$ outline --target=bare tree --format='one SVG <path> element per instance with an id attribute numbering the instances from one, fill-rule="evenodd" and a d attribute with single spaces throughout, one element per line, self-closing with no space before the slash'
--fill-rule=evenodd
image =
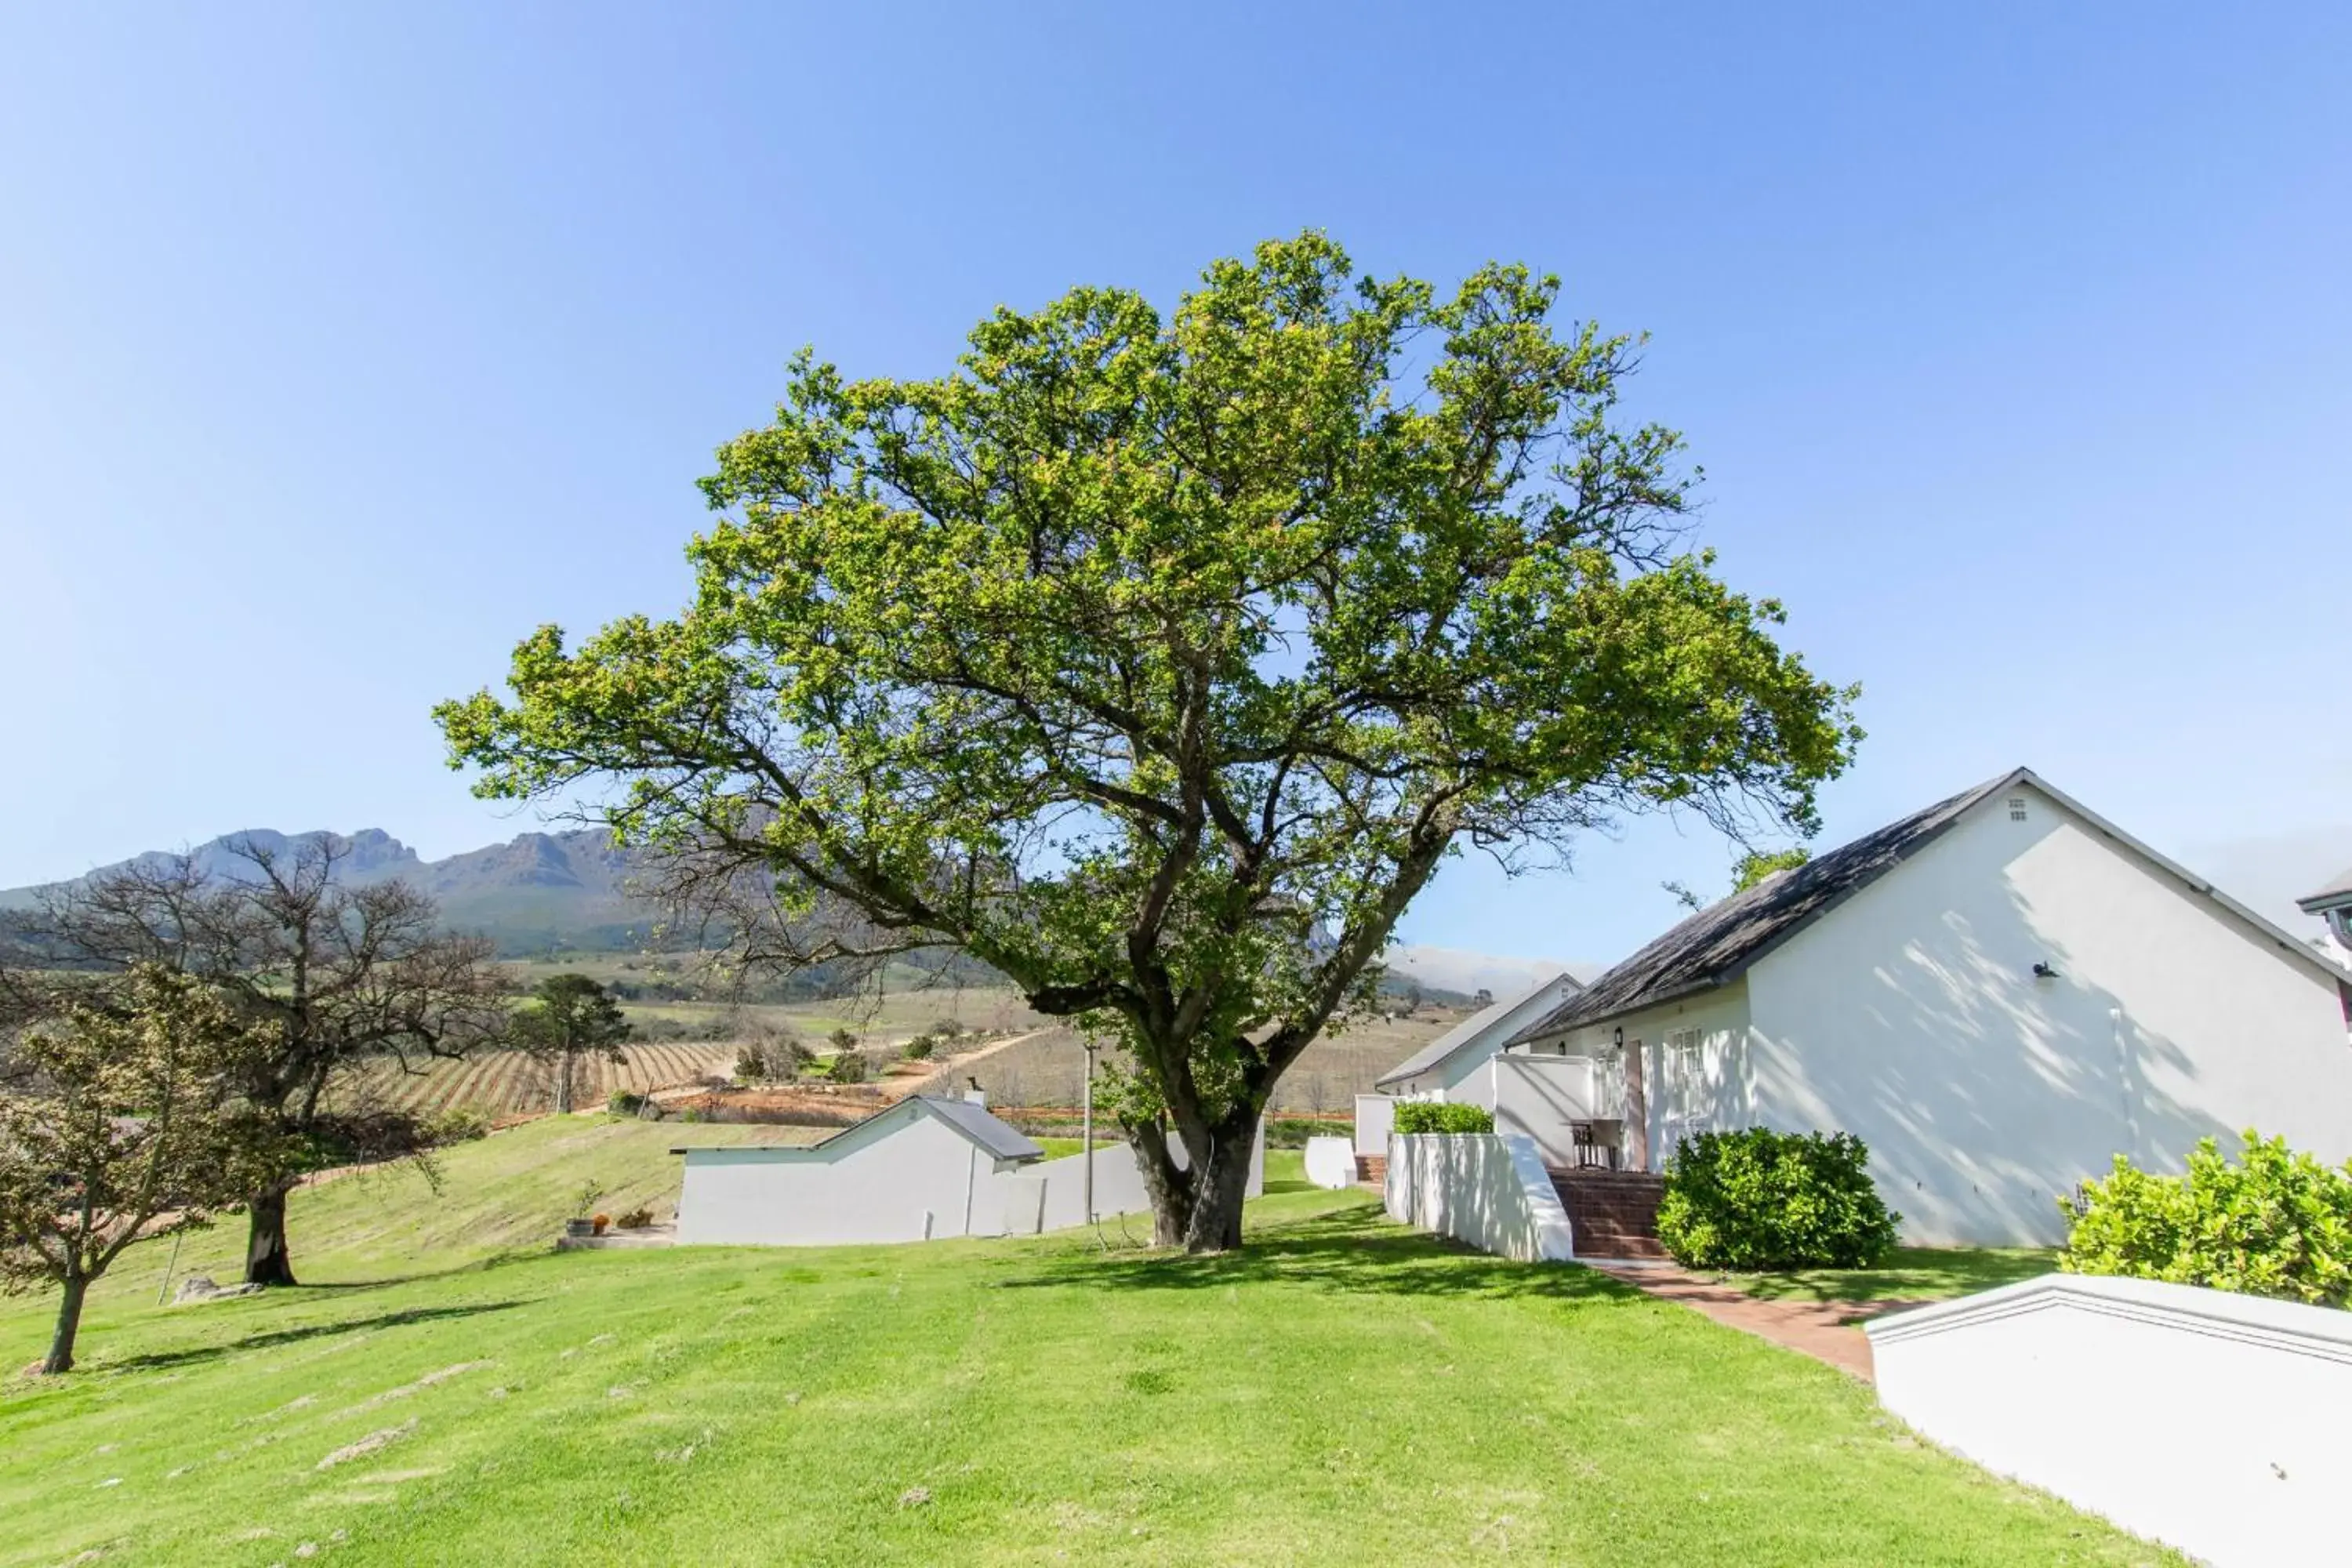
<path id="1" fill-rule="evenodd" d="M 268 1026 L 275 1048 L 254 1059 L 241 1089 L 253 1110 L 280 1136 L 300 1143 L 315 1163 L 399 1158 L 424 1147 L 415 1119 L 367 1102 L 367 1087 L 387 1065 L 406 1072 L 504 1034 L 509 1016 L 490 942 L 443 931 L 434 900 L 402 880 L 352 887 L 335 874 L 347 846 L 322 835 L 279 848 L 248 839 L 230 845 L 236 875 L 213 875 L 187 856 L 147 860 L 55 890 L 27 925 L 29 939 L 56 962 L 105 971 L 149 962 L 206 979 L 232 998 L 245 1016 Z M 288 1173 L 247 1194 L 249 1228 L 245 1279 L 260 1284 L 295 1283 L 286 1227 L 286 1199 L 297 1177 Z"/>

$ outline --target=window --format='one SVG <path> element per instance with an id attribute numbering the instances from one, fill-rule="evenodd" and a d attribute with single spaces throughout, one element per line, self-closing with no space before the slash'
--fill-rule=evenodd
<path id="1" fill-rule="evenodd" d="M 1672 1051 L 1688 1054 L 1696 1054 L 1701 1050 L 1703 1042 L 1702 1031 L 1695 1028 L 1687 1028 L 1669 1031 L 1665 1038 L 1666 1048 Z"/>
<path id="2" fill-rule="evenodd" d="M 2015 822 L 2024 822 L 2028 819 L 2025 797 L 2021 796 L 2011 796 L 2008 802 L 2009 819 Z"/>

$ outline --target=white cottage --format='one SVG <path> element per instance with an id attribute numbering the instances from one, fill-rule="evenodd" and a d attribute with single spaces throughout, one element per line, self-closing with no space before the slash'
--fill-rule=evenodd
<path id="1" fill-rule="evenodd" d="M 1915 1243 L 2047 1245 L 2063 1238 L 2058 1197 L 2123 1153 L 2151 1168 L 2178 1169 L 2198 1140 L 2253 1127 L 2335 1163 L 2352 1154 L 2352 982 L 2320 954 L 2022 768 L 1761 882 L 1693 916 L 1514 1036 L 1507 1052 L 1559 1057 L 1580 1068 L 1586 1116 L 1622 1122 L 1625 1165 L 1657 1171 L 1685 1132 L 1749 1126 L 1852 1131 L 1869 1142 L 1874 1175 Z"/>
<path id="2" fill-rule="evenodd" d="M 1137 1152 L 1125 1142 L 1049 1162 L 1036 1143 L 989 1111 L 977 1095 L 958 1100 L 913 1095 L 813 1145 L 795 1147 L 743 1145 L 675 1149 L 686 1163 L 676 1234 L 678 1244 L 807 1245 L 905 1242 L 956 1237 L 1034 1234 L 1088 1223 L 1087 1165 L 1091 1159 L 1093 1215 L 1103 1218 L 1150 1209 Z M 1262 1127 L 1252 1157 L 1246 1193 L 1254 1198 L 1263 1192 L 1264 1134 Z M 1171 1143 L 1180 1168 L 1186 1163 L 1180 1138 Z"/>
<path id="3" fill-rule="evenodd" d="M 1581 1066 L 1551 1056 L 1503 1056 L 1505 1045 L 1528 1025 L 1556 1011 L 1582 990 L 1579 981 L 1560 969 L 1531 986 L 1477 1011 L 1375 1079 L 1376 1093 L 1356 1097 L 1355 1141 L 1360 1173 L 1368 1178 L 1382 1167 L 1397 1100 L 1435 1100 L 1476 1104 L 1495 1114 L 1498 1130 L 1529 1133 L 1550 1163 L 1568 1163 L 1574 1157 L 1566 1141 L 1585 1112 L 1580 1094 L 1586 1084 Z"/>

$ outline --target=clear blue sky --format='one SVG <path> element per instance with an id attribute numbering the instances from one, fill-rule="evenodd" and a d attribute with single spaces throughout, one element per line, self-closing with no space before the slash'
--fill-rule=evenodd
<path id="1" fill-rule="evenodd" d="M 711 447 L 766 413 L 789 352 L 807 342 L 856 374 L 935 374 L 983 312 L 1098 281 L 1173 296 L 1207 259 L 1309 225 L 1328 228 L 1370 268 L 1450 279 L 1496 256 L 1559 271 L 1571 312 L 1654 334 L 1633 412 L 1681 425 L 1709 477 L 1704 533 L 1739 585 L 1787 599 L 1790 637 L 1827 675 L 1863 681 L 1868 743 L 1824 803 L 1834 840 L 2022 761 L 2174 853 L 2224 859 L 2255 842 L 2315 881 L 2352 857 L 2345 465 L 2352 434 L 2352 7 L 1192 7 L 638 6 L 12 6 L 0 27 L 0 887 L 244 826 L 382 826 L 436 857 L 536 826 L 478 804 L 442 765 L 428 705 L 496 679 L 524 631 L 677 605 Z M 1673 917 L 1662 878 L 1720 886 L 1728 853 L 1704 833 L 1657 823 L 1591 847 L 1576 876 L 1516 883 L 1457 867 L 1410 914 L 1412 940 L 1504 953 L 1614 958 Z"/>

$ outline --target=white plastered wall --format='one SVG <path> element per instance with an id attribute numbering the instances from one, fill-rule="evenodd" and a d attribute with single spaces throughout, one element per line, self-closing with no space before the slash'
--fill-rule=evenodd
<path id="1" fill-rule="evenodd" d="M 813 1245 L 920 1240 L 929 1237 L 1002 1233 L 1003 1196 L 992 1187 L 998 1163 L 975 1143 L 934 1117 L 909 1112 L 907 1119 L 831 1160 L 815 1150 L 750 1147 L 696 1150 L 688 1153 L 677 1221 L 679 1244 Z"/>
<path id="2" fill-rule="evenodd" d="M 2064 1236 L 2057 1198 L 2123 1152 L 2154 1168 L 2176 1169 L 2199 1138 L 2256 1126 L 2335 1163 L 2352 1154 L 2352 1060 L 2336 989 L 2242 922 L 2029 786 L 1990 799 L 1936 841 L 1766 955 L 1746 976 L 1754 1121 L 1786 1130 L 1846 1130 L 1866 1139 L 1881 1191 L 1904 1215 L 1906 1239 L 1930 1244 L 2054 1244 Z M 2025 821 L 2011 820 L 2008 794 L 2025 798 Z"/>

